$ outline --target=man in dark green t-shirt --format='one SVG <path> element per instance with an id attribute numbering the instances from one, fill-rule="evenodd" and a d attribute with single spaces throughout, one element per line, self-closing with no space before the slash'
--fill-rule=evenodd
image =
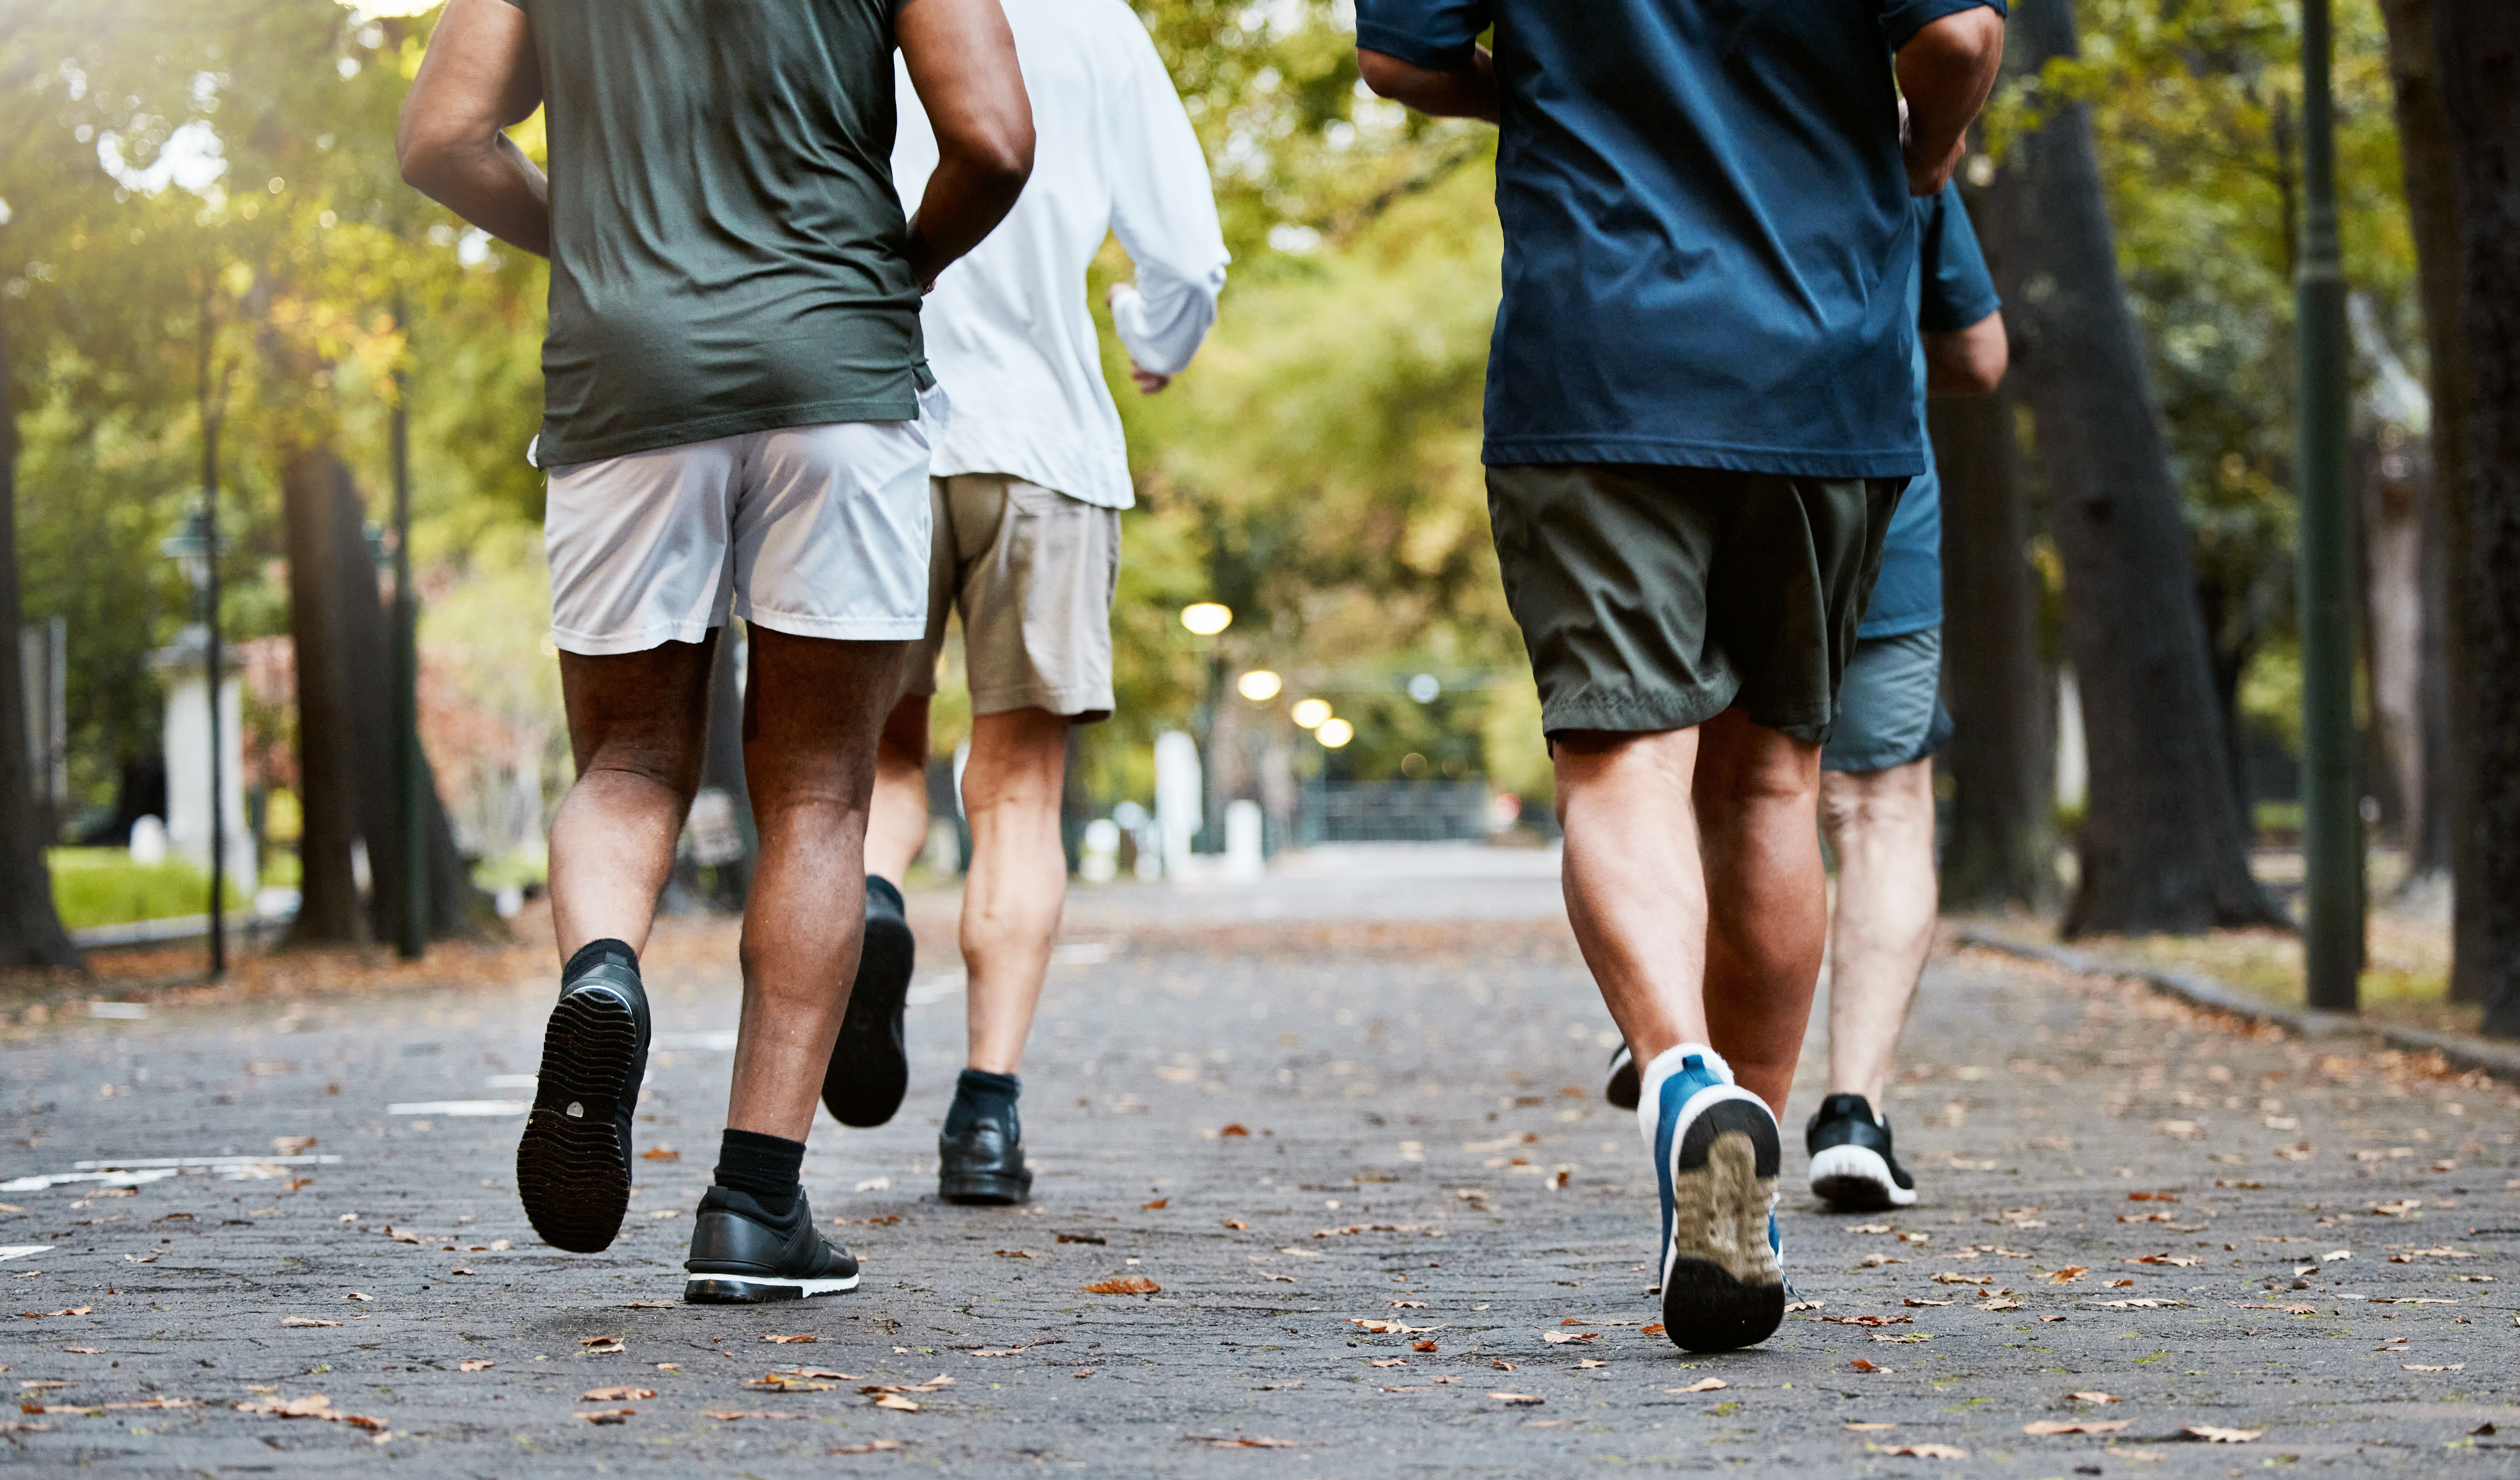
<path id="1" fill-rule="evenodd" d="M 532 457 L 551 473 L 546 528 L 564 700 L 579 776 L 551 828 L 551 891 L 563 974 L 518 1163 L 518 1190 L 537 1233 L 562 1249 L 601 1251 L 616 1236 L 629 1198 L 633 1115 L 651 1032 L 638 960 L 697 783 L 714 646 L 731 610 L 749 624 L 744 764 L 761 845 L 744 925 L 742 1025 L 720 1165 L 695 1226 L 686 1300 L 750 1303 L 853 1289 L 856 1262 L 815 1233 L 798 1172 L 861 944 L 864 835 L 878 726 L 898 689 L 901 652 L 925 627 L 929 449 L 943 407 L 920 348 L 919 299 L 938 271 L 979 242 L 1016 201 L 1032 163 L 1032 114 L 998 0 L 451 0 L 407 100 L 396 142 L 406 179 L 485 231 L 552 260 L 544 422 Z M 943 161 L 907 220 L 890 180 L 896 45 L 934 126 Z M 549 179 L 502 131 L 546 109 Z"/>

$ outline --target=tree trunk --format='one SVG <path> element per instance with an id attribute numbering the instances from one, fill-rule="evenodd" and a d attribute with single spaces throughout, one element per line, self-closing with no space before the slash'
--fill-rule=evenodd
<path id="1" fill-rule="evenodd" d="M 22 619 L 15 539 L 15 477 L 19 448 L 14 371 L 5 311 L 0 313 L 0 966 L 83 967 L 83 961 L 63 925 L 54 902 L 44 847 L 52 835 L 39 820 L 34 794 L 19 634 Z"/>
<path id="2" fill-rule="evenodd" d="M 2013 400 L 2008 391 L 1989 395 L 1932 400 L 1927 409 L 1942 495 L 1945 663 L 1957 730 L 1946 760 L 1956 785 L 1950 832 L 1942 863 L 1942 896 L 1955 909 L 2048 908 L 2056 892 L 2050 725 L 2042 705 L 2037 631 L 2038 601 L 2026 553 L 2030 529 L 2017 480 Z"/>
<path id="3" fill-rule="evenodd" d="M 2481 959 L 2476 962 L 2488 1034 L 2520 1037 L 2520 8 L 2507 0 L 2434 0 L 2436 56 L 2458 203 L 2463 331 L 2471 399 L 2466 419 L 2469 534 L 2467 575 L 2476 599 L 2469 610 L 2477 805 L 2473 818 L 2479 868 L 2469 890 L 2481 907 Z"/>
<path id="4" fill-rule="evenodd" d="M 2373 768 L 2385 818 L 2409 854 L 2417 847 L 2427 797 L 2438 785 L 2427 772 L 2424 737 L 2424 653 L 2423 542 L 2428 480 L 2417 442 L 2399 426 L 2385 423 L 2376 427 L 2376 444 L 2361 447 L 2360 547 L 2372 718 Z"/>
<path id="5" fill-rule="evenodd" d="M 2430 785 L 2409 860 L 2416 875 L 2449 871 L 2454 883 L 2452 999 L 2480 1001 L 2475 964 L 2483 960 L 2483 899 L 2477 887 L 2476 792 L 2473 677 L 2466 668 L 2472 645 L 2465 625 L 2478 601 L 2469 575 L 2469 449 L 2466 427 L 2471 392 L 2460 322 L 2459 216 L 2449 127 L 2438 79 L 2431 0 L 2383 0 L 2404 187 L 2416 257 L 2431 392 L 2430 471 L 2422 516 L 2425 658 L 2423 740 Z"/>
<path id="6" fill-rule="evenodd" d="M 358 757 L 362 752 L 353 668 L 367 657 L 349 626 L 357 605 L 375 605 L 373 569 L 363 587 L 344 591 L 342 546 L 363 546 L 359 504 L 346 470 L 329 448 L 318 446 L 292 455 L 282 473 L 298 725 L 301 893 L 299 912 L 288 937 L 290 945 L 357 944 L 374 938 L 354 878 L 352 853 L 364 844 L 371 868 L 392 852 L 366 834 L 359 803 Z M 383 764 L 382 749 L 364 749 L 372 766 Z"/>
<path id="7" fill-rule="evenodd" d="M 2247 836 L 2231 784 L 2224 724 L 2218 711 L 2188 541 L 2137 328 L 2122 292 L 2087 105 L 2048 97 L 2046 125 L 2014 143 L 1991 215 L 2016 346 L 2014 378 L 2033 412 L 2053 535 L 2064 566 L 2067 639 L 2083 700 L 2092 788 L 2079 843 L 2080 884 L 2064 924 L 2065 933 L 2191 931 L 2282 919 L 2248 870 Z M 2070 3 L 2025 6 L 2010 22 L 2013 53 L 2025 71 L 2079 52 Z"/>

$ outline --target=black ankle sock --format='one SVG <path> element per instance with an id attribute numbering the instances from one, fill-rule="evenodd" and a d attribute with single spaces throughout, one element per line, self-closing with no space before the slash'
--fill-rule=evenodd
<path id="1" fill-rule="evenodd" d="M 801 1190 L 800 1175 L 805 1144 L 758 1133 L 727 1128 L 722 1134 L 721 1152 L 714 1176 L 716 1185 L 750 1194 L 772 1217 L 785 1217 L 793 1210 Z"/>
<path id="2" fill-rule="evenodd" d="M 1019 1076 L 965 1068 L 958 1078 L 955 1098 L 944 1122 L 943 1133 L 948 1138 L 960 1136 L 984 1119 L 1005 1125 L 1011 1140 L 1021 1140 L 1016 1105 L 1020 1091 Z"/>
<path id="3" fill-rule="evenodd" d="M 574 953 L 563 967 L 562 986 L 563 992 L 592 967 L 608 962 L 627 966 L 635 973 L 638 966 L 637 953 L 625 942 L 610 937 L 592 941 Z"/>
<path id="4" fill-rule="evenodd" d="M 899 889 L 889 881 L 877 875 L 867 875 L 865 891 L 867 913 L 887 915 L 895 919 L 905 918 L 905 903 Z"/>

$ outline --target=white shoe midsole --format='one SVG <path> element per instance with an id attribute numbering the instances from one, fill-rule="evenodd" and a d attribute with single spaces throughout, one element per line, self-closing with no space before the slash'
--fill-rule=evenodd
<path id="1" fill-rule="evenodd" d="M 1830 1196 L 1825 1189 L 1830 1184 L 1857 1181 L 1877 1187 L 1880 1199 L 1893 1206 L 1907 1207 L 1915 1203 L 1917 1194 L 1913 1188 L 1902 1188 L 1892 1176 L 1884 1158 L 1868 1147 L 1844 1144 L 1816 1152 L 1811 1160 L 1810 1183 L 1816 1196 Z"/>
<path id="2" fill-rule="evenodd" d="M 765 1289 L 793 1289 L 801 1297 L 847 1292 L 859 1287 L 859 1276 L 853 1275 L 843 1278 L 806 1279 L 751 1277 L 718 1273 L 690 1272 L 686 1282 L 703 1280 Z"/>

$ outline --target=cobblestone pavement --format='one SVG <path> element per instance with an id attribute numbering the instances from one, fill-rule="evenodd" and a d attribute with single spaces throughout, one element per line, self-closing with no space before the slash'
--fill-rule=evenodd
<path id="1" fill-rule="evenodd" d="M 1949 953 L 1930 971 L 1891 1106 L 1924 1200 L 1897 1217 L 1828 1216 L 1802 1193 L 1791 1149 L 1781 1224 L 1801 1309 L 1760 1349 L 1694 1359 L 1648 1331 L 1653 1180 L 1630 1118 L 1598 1099 L 1609 1024 L 1565 934 L 1546 858 L 1402 854 L 1328 860 L 1261 886 L 1081 891 L 1025 1077 L 1037 1200 L 1023 1209 L 957 1209 L 933 1199 L 933 1140 L 961 1045 L 950 895 L 913 898 L 927 962 L 913 999 L 914 1094 L 891 1127 L 816 1130 L 806 1175 L 818 1215 L 867 1260 L 860 1292 L 795 1307 L 685 1308 L 676 1303 L 689 1217 L 713 1156 L 733 1041 L 732 927 L 670 921 L 649 959 L 659 1017 L 632 1224 L 607 1255 L 569 1256 L 536 1243 L 516 1201 L 510 1166 L 550 991 L 546 965 L 519 953 L 518 981 L 152 1009 L 139 1020 L 15 1016 L 0 1047 L 1 1178 L 40 1177 L 117 1157 L 137 1176 L 0 1189 L 0 1360 L 21 1397 L 0 1464 L 28 1472 L 333 1473 L 382 1462 L 427 1475 L 593 1475 L 681 1461 L 710 1475 L 1077 1471 L 1294 1480 L 1403 1474 L 1571 1475 L 1609 1465 L 1839 1474 L 2237 1475 L 2270 1466 L 2483 1476 L 2520 1473 L 2513 1249 L 2520 1246 L 2520 1097 L 2347 1040 L 2305 1043 L 2205 1016 L 2132 987 Z M 1818 1100 L 1816 1036 L 1791 1124 Z M 1100 1295 L 1084 1287 L 1134 1276 L 1154 1292 Z M 166 1172 L 137 1158 L 243 1157 Z"/>

